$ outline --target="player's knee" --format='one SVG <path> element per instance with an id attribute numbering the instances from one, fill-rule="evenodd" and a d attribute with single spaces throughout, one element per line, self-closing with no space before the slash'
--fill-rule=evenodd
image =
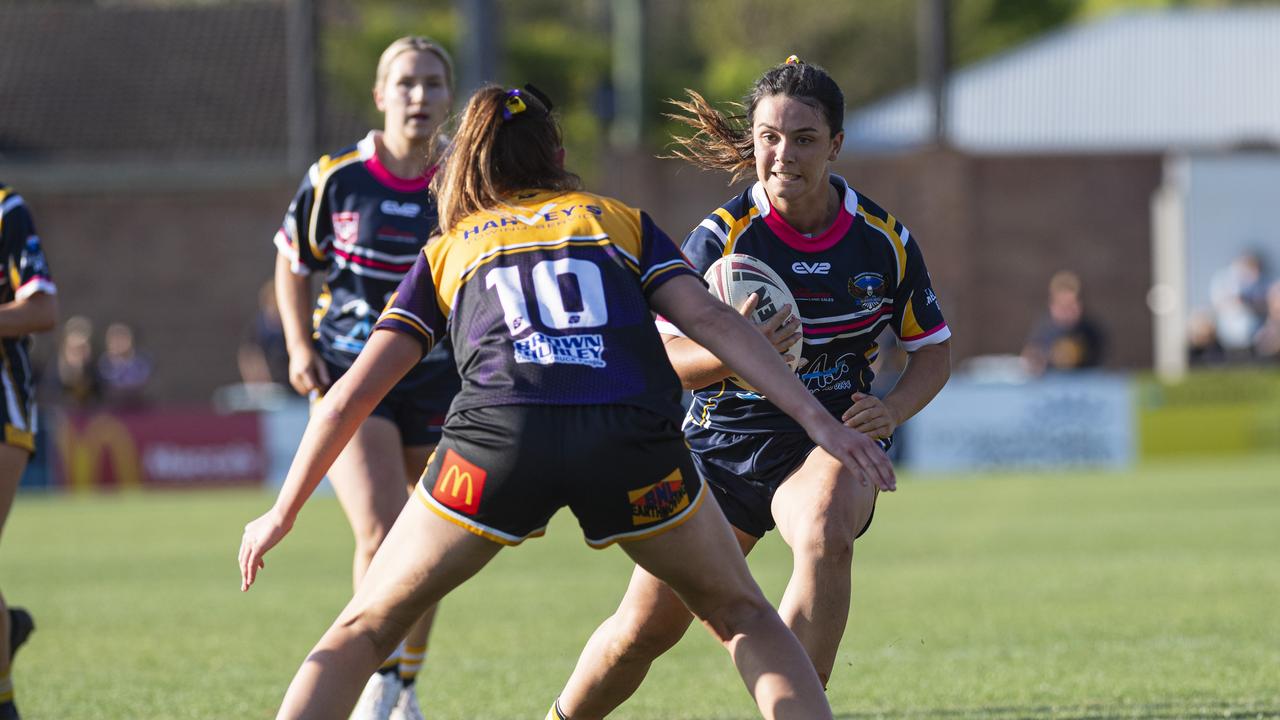
<path id="1" fill-rule="evenodd" d="M 348 608 L 335 621 L 335 627 L 364 651 L 379 659 L 387 657 L 398 645 L 404 634 L 403 629 L 396 629 L 391 622 L 376 621 L 371 613 L 361 610 L 355 610 Z"/>
<path id="2" fill-rule="evenodd" d="M 757 591 L 737 594 L 699 615 L 701 622 L 723 643 L 727 643 L 733 638 L 745 632 L 747 628 L 754 626 L 771 615 L 776 616 L 776 612 L 760 592 Z"/>
<path id="3" fill-rule="evenodd" d="M 613 640 L 609 652 L 614 660 L 621 663 L 650 662 L 674 647 L 684 635 L 690 620 L 688 616 L 679 619 L 650 617 L 642 618 L 631 616 L 616 615 L 611 620 Z"/>
<path id="4" fill-rule="evenodd" d="M 819 518 L 799 530 L 792 539 L 792 548 L 797 557 L 810 564 L 837 565 L 848 565 L 852 559 L 856 520 L 855 513 L 848 513 L 843 516 L 831 515 L 824 518 Z"/>
<path id="5" fill-rule="evenodd" d="M 356 546 L 355 552 L 363 557 L 366 564 L 370 561 L 386 537 L 391 525 L 376 521 L 364 524 L 353 532 Z"/>

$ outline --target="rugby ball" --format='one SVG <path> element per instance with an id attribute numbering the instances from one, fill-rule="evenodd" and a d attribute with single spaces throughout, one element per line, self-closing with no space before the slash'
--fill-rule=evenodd
<path id="1" fill-rule="evenodd" d="M 758 324 L 763 323 L 780 311 L 784 305 L 789 305 L 791 314 L 799 317 L 795 299 L 785 282 L 764 262 L 753 256 L 742 254 L 729 254 L 715 261 L 704 275 L 711 294 L 736 309 L 753 293 L 759 294 L 758 302 L 749 319 Z M 799 366 L 803 342 L 800 338 L 786 352 L 793 358 L 789 363 L 793 371 Z M 735 376 L 730 376 L 731 380 L 742 387 L 754 390 L 746 382 Z"/>

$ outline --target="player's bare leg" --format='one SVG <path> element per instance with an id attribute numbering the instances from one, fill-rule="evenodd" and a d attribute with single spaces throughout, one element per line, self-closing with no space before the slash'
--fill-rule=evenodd
<path id="1" fill-rule="evenodd" d="M 618 609 L 597 628 L 584 648 L 573 672 L 557 701 L 560 709 L 574 720 L 594 720 L 605 717 L 624 702 L 638 689 L 654 660 L 671 648 L 684 636 L 693 616 L 672 589 L 641 567 L 637 567 Z M 758 539 L 731 527 L 745 555 Z M 714 504 L 714 499 L 708 495 L 707 503 Z"/>
<path id="2" fill-rule="evenodd" d="M 831 712 L 819 680 L 796 638 L 784 625 L 751 576 L 731 529 L 716 503 L 708 502 L 682 525 L 652 538 L 621 543 L 624 550 L 640 565 L 669 585 L 727 650 L 764 718 L 772 720 L 831 718 Z"/>
<path id="3" fill-rule="evenodd" d="M 9 445 L 0 444 L 0 536 L 2 536 L 4 526 L 15 499 L 18 486 L 30 456 L 26 450 Z M 10 632 L 9 613 L 3 595 L 0 593 L 0 706 L 13 701 L 13 691 L 11 680 Z"/>
<path id="4" fill-rule="evenodd" d="M 364 422 L 332 466 L 329 476 L 352 529 L 356 544 L 353 562 L 353 586 L 358 586 L 372 559 L 406 502 L 403 488 L 411 488 L 425 466 L 432 447 L 402 448 L 400 430 L 387 418 L 372 416 Z M 361 702 L 360 717 L 383 717 L 387 709 L 377 710 L 372 708 L 399 701 L 403 683 L 399 673 L 397 648 L 393 648 L 381 664 L 382 674 L 369 679 L 369 696 Z M 405 645 L 417 648 L 425 646 L 435 610 L 432 606 L 404 638 Z"/>
<path id="5" fill-rule="evenodd" d="M 780 534 L 793 551 L 793 572 L 778 609 L 783 620 L 805 647 L 824 686 L 829 681 L 850 610 L 852 560 L 854 538 L 867 522 L 874 507 L 875 491 L 871 485 L 864 486 L 820 447 L 811 452 L 805 462 L 784 481 L 773 497 L 772 512 Z"/>
<path id="6" fill-rule="evenodd" d="M 398 673 L 402 686 L 392 715 L 403 720 L 420 720 L 423 716 L 418 699 L 416 681 L 426 659 L 428 640 L 438 606 L 432 605 L 414 625 L 405 638 L 398 652 Z M 407 494 L 411 498 L 418 480 L 422 475 L 435 448 L 435 444 L 403 447 L 403 454 Z"/>
<path id="7" fill-rule="evenodd" d="M 401 640 L 427 609 L 438 602 L 450 591 L 474 575 L 501 549 L 500 545 L 477 536 L 437 516 L 420 502 L 407 502 L 400 517 L 380 547 L 351 601 L 309 654 L 290 685 L 278 718 L 346 719 L 366 679 Z"/>

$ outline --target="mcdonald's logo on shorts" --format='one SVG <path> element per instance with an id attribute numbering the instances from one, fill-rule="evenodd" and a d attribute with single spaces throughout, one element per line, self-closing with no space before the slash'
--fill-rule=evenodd
<path id="1" fill-rule="evenodd" d="M 632 520 L 634 527 L 665 520 L 685 509 L 689 504 L 688 493 L 680 471 L 677 467 L 673 472 L 661 481 L 628 493 L 632 511 Z"/>
<path id="2" fill-rule="evenodd" d="M 451 449 L 446 449 L 444 459 L 436 482 L 431 492 L 432 497 L 447 507 L 468 515 L 473 514 L 478 510 L 486 477 L 486 471 L 468 461 Z"/>

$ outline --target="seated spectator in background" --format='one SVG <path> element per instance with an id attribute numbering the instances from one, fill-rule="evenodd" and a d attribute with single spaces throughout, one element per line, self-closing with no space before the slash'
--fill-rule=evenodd
<path id="1" fill-rule="evenodd" d="M 1191 366 L 1200 366 L 1221 364 L 1226 361 L 1226 353 L 1218 340 L 1217 331 L 1212 312 L 1206 309 L 1198 309 L 1189 316 L 1187 327 L 1188 361 Z"/>
<path id="2" fill-rule="evenodd" d="M 260 287 L 257 311 L 246 327 L 241 339 L 237 357 L 242 382 L 249 385 L 274 383 L 288 384 L 288 356 L 285 338 L 275 297 L 274 283 L 269 280 Z"/>
<path id="3" fill-rule="evenodd" d="M 65 322 L 58 352 L 56 372 L 62 401 L 68 408 L 81 408 L 95 404 L 101 399 L 101 385 L 97 370 L 92 340 L 93 322 L 84 316 L 73 316 Z"/>
<path id="4" fill-rule="evenodd" d="M 1258 358 L 1274 362 L 1280 362 L 1280 281 L 1276 281 L 1270 285 L 1266 295 L 1267 305 L 1267 314 L 1264 321 L 1254 336 L 1254 351 Z"/>
<path id="5" fill-rule="evenodd" d="M 1253 356 L 1252 349 L 1255 335 L 1261 326 L 1266 313 L 1266 286 L 1262 257 L 1254 252 L 1248 252 L 1238 257 L 1227 267 L 1215 273 L 1211 281 L 1210 292 L 1218 338 L 1229 360 L 1247 360 Z"/>
<path id="6" fill-rule="evenodd" d="M 98 362 L 98 368 L 103 388 L 103 397 L 108 404 L 122 408 L 136 408 L 144 404 L 144 391 L 152 372 L 152 362 L 137 351 L 134 330 L 126 323 L 116 322 L 108 326 L 105 335 L 105 350 Z"/>
<path id="7" fill-rule="evenodd" d="M 1048 312 L 1035 326 L 1022 352 L 1023 359 L 1031 373 L 1040 374 L 1048 370 L 1070 370 L 1095 367 L 1101 364 L 1105 340 L 1103 332 L 1095 322 L 1084 314 L 1081 296 L 1081 281 L 1075 273 L 1062 270 L 1053 276 L 1049 285 Z"/>

